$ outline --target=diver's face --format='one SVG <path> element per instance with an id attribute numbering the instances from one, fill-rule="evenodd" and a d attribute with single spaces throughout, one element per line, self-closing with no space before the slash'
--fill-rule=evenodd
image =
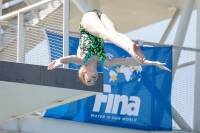
<path id="1" fill-rule="evenodd" d="M 97 80 L 98 79 L 98 75 L 97 71 L 92 72 L 88 71 L 85 71 L 85 75 L 84 73 L 85 79 L 85 84 L 89 86 L 93 86 Z"/>

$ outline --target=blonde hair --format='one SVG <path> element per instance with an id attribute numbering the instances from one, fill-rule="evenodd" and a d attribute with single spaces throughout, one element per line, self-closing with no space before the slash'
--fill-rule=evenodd
<path id="1" fill-rule="evenodd" d="M 85 69 L 86 65 L 87 64 L 83 65 L 82 65 L 79 70 L 78 73 L 78 77 L 79 81 L 80 81 L 87 86 L 92 86 L 86 83 L 88 82 L 85 80 L 85 74 L 83 74 L 83 70 Z"/>
<path id="2" fill-rule="evenodd" d="M 83 70 L 85 67 L 86 66 L 82 65 L 79 70 L 78 73 L 78 79 L 83 83 L 86 85 L 87 85 L 85 81 L 85 77 L 83 73 L 82 75 Z"/>

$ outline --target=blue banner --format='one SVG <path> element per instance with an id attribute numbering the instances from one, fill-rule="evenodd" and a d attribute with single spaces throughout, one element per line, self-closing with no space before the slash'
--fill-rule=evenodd
<path id="1" fill-rule="evenodd" d="M 97 94 L 96 96 L 93 96 L 47 110 L 44 117 L 49 117 L 53 118 L 70 120 L 112 126 L 136 129 L 143 130 L 161 130 L 172 131 L 171 101 L 172 73 L 163 70 L 155 66 L 138 66 L 122 65 L 108 68 L 104 66 L 101 70 L 104 74 L 104 85 L 105 83 L 104 93 Z M 145 55 L 147 60 L 158 61 L 166 63 L 168 68 L 172 70 L 172 47 L 154 47 L 140 46 Z M 58 34 L 47 31 L 47 35 L 49 40 L 51 56 L 51 60 L 58 59 L 56 58 L 62 57 L 62 36 Z M 127 52 L 118 47 L 113 44 L 105 42 L 105 50 L 107 54 L 107 58 L 129 58 L 130 56 Z M 76 55 L 76 51 L 79 43 L 79 39 L 77 38 L 70 37 L 69 51 L 70 55 Z M 71 63 L 68 67 L 77 69 L 81 67 Z"/>

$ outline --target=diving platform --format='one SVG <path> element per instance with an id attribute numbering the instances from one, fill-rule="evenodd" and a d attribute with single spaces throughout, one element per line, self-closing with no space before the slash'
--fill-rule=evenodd
<path id="1" fill-rule="evenodd" d="M 103 92 L 103 73 L 99 73 L 98 80 L 94 86 L 89 87 L 77 80 L 78 70 L 69 69 L 57 68 L 51 71 L 47 70 L 47 66 L 43 66 L 27 64 L 19 63 L 12 62 L 0 61 L 0 123 L 2 123 L 31 114 L 51 108 L 64 104 L 71 102 L 94 95 L 98 93 Z"/>

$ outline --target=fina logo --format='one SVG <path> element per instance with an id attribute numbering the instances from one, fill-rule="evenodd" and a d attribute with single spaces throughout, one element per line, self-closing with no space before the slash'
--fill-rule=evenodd
<path id="1" fill-rule="evenodd" d="M 140 107 L 140 98 L 136 96 L 131 96 L 129 97 L 125 95 L 111 94 L 111 86 L 109 85 L 104 85 L 104 92 L 106 92 L 110 94 L 106 95 L 102 93 L 96 95 L 95 102 L 93 108 L 93 112 L 100 112 L 101 105 L 104 104 L 102 103 L 106 104 L 106 106 L 105 113 L 112 114 L 117 114 L 117 113 L 119 109 L 119 105 L 121 101 L 122 105 L 120 113 L 122 115 L 134 116 L 138 116 Z"/>

